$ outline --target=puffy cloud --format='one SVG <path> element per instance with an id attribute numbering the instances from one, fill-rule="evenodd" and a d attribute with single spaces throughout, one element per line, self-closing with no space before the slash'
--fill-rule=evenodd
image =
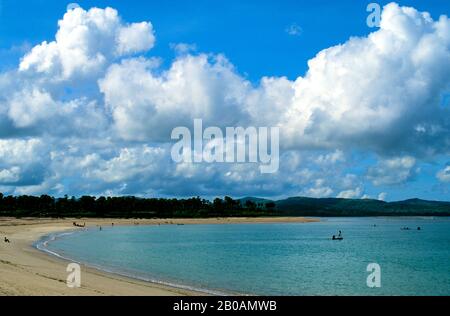
<path id="1" fill-rule="evenodd" d="M 245 107 L 251 118 L 251 123 L 263 126 L 279 126 L 284 127 L 280 130 L 285 134 L 286 126 L 280 123 L 280 116 L 283 117 L 286 113 L 287 109 L 291 105 L 295 95 L 294 83 L 285 77 L 278 78 L 274 77 L 263 77 L 260 82 L 259 86 L 253 89 L 247 94 L 245 102 Z"/>
<path id="2" fill-rule="evenodd" d="M 3 163 L 9 163 L 24 164 L 28 162 L 34 158 L 38 158 L 43 154 L 44 146 L 41 140 L 33 138 L 34 139 L 22 140 L 23 139 L 16 140 L 12 139 L 8 140 L 0 139 L 0 161 Z"/>
<path id="3" fill-rule="evenodd" d="M 414 176 L 416 172 L 415 168 L 416 164 L 416 159 L 406 156 L 408 157 L 401 157 L 383 160 L 376 166 L 369 168 L 368 173 L 368 178 L 372 181 L 374 185 L 387 185 L 400 184 L 406 182 Z"/>
<path id="4" fill-rule="evenodd" d="M 33 89 L 32 91 L 26 90 L 16 93 L 9 102 L 9 116 L 16 127 L 22 128 L 31 126 L 40 121 L 46 118 L 53 116 L 57 110 L 57 106 L 55 102 L 48 93 Z"/>
<path id="5" fill-rule="evenodd" d="M 333 194 L 333 190 L 329 187 L 313 187 L 304 191 L 305 196 L 315 198 L 323 198 L 331 196 Z"/>
<path id="6" fill-rule="evenodd" d="M 8 101 L 8 109 L 7 118 L 12 124 L 11 129 L 14 129 L 16 134 L 20 134 L 20 131 L 27 131 L 33 135 L 46 134 L 61 137 L 67 136 L 100 135 L 108 132 L 108 119 L 104 110 L 94 101 L 89 101 L 85 99 L 73 99 L 66 102 L 54 100 L 52 95 L 48 92 L 35 87 L 31 89 L 26 89 L 14 93 Z"/>
<path id="7" fill-rule="evenodd" d="M 333 189 L 326 185 L 324 179 L 316 179 L 313 187 L 307 189 L 303 192 L 305 196 L 316 198 L 322 198 L 331 196 L 333 193 Z"/>
<path id="8" fill-rule="evenodd" d="M 360 188 L 356 188 L 352 190 L 348 190 L 340 192 L 337 197 L 339 198 L 352 199 L 360 198 L 362 193 L 362 189 Z"/>
<path id="9" fill-rule="evenodd" d="M 12 168 L 0 170 L 0 183 L 4 184 L 7 183 L 15 183 L 19 182 L 20 178 L 20 175 L 21 171 L 20 167 L 10 167 Z"/>
<path id="10" fill-rule="evenodd" d="M 68 11 L 58 23 L 58 28 L 55 41 L 42 43 L 34 47 L 29 53 L 25 55 L 20 64 L 20 71 L 46 75 L 52 80 L 68 80 L 77 75 L 84 77 L 91 77 L 103 70 L 112 60 L 115 55 L 119 56 L 146 51 L 152 48 L 155 40 L 151 23 L 145 22 L 128 25 L 122 23 L 117 11 L 111 8 L 102 9 L 94 8 L 86 11 L 81 8 L 76 8 Z"/>
<path id="11" fill-rule="evenodd" d="M 174 61 L 170 69 L 158 75 L 154 69 L 157 64 L 154 60 L 146 60 L 142 58 L 125 60 L 121 64 L 113 65 L 108 71 L 104 79 L 99 81 L 100 89 L 104 94 L 107 107 L 111 109 L 116 129 L 121 137 L 128 140 L 166 141 L 170 138 L 171 132 L 176 126 L 192 126 L 194 118 L 202 118 L 205 124 L 212 126 L 236 126 L 240 121 L 245 120 L 245 114 L 242 110 L 242 102 L 249 84 L 236 74 L 232 65 L 222 56 L 216 56 L 209 58 L 204 54 L 196 56 L 183 56 Z"/>
<path id="12" fill-rule="evenodd" d="M 136 177 L 143 178 L 150 177 L 155 174 L 158 174 L 160 169 L 164 163 L 161 158 L 164 157 L 165 151 L 160 148 L 154 148 L 145 146 L 141 148 L 122 148 L 118 156 L 107 161 L 103 161 L 94 169 L 88 173 L 88 177 L 91 176 L 98 178 L 108 183 L 119 182 L 125 182 Z"/>
<path id="13" fill-rule="evenodd" d="M 378 200 L 382 201 L 386 201 L 387 197 L 387 193 L 383 192 L 378 195 Z"/>
<path id="14" fill-rule="evenodd" d="M 153 32 L 152 24 L 148 22 L 143 22 L 139 23 L 134 23 L 128 26 L 120 28 L 117 35 L 117 54 L 120 56 L 128 54 L 133 54 L 141 52 L 150 50 L 154 45 L 155 39 Z"/>
<path id="15" fill-rule="evenodd" d="M 440 106 L 441 95 L 450 87 L 450 20 L 445 16 L 441 16 L 438 21 L 433 21 L 428 13 L 422 13 L 412 8 L 400 7 L 396 4 L 392 3 L 384 7 L 380 29 L 366 37 L 352 38 L 344 44 L 329 48 L 322 51 L 308 63 L 309 69 L 305 77 L 299 77 L 294 83 L 295 97 L 292 103 L 287 106 L 280 122 L 293 146 L 321 146 L 330 147 L 351 145 L 366 150 L 373 150 L 381 154 L 405 152 L 431 155 L 437 152 L 448 152 L 450 141 L 449 109 Z M 416 130 L 418 126 L 422 127 L 420 131 Z"/>
<path id="16" fill-rule="evenodd" d="M 437 173 L 437 178 L 442 182 L 450 182 L 450 166 L 448 166 L 441 170 Z"/>
<path id="17" fill-rule="evenodd" d="M 0 185 L 26 186 L 41 183 L 45 178 L 47 174 L 47 170 L 46 166 L 49 160 L 49 152 L 43 143 L 39 139 L 19 140 L 4 140 L 0 139 Z"/>

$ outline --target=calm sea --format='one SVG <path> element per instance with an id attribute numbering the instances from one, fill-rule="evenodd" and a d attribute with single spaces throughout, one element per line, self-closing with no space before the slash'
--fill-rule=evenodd
<path id="1" fill-rule="evenodd" d="M 318 223 L 300 224 L 257 224 L 162 226 L 106 227 L 101 231 L 97 229 L 56 236 L 49 236 L 37 243 L 38 248 L 47 250 L 66 258 L 108 271 L 143 279 L 165 283 L 187 288 L 200 289 L 218 294 L 281 295 L 450 295 L 450 218 L 327 218 Z M 367 265 L 375 263 L 381 267 L 381 288 L 371 288 L 367 287 Z M 340 229 L 344 235 L 344 241 L 330 240 Z M 409 231 L 400 229 L 404 227 L 411 227 Z"/>

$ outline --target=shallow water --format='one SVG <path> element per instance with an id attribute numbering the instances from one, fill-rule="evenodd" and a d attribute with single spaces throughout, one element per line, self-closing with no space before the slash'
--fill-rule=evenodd
<path id="1" fill-rule="evenodd" d="M 256 295 L 450 295 L 450 218 L 328 218 L 319 223 L 297 224 L 248 224 L 110 227 L 100 231 L 96 229 L 59 236 L 43 245 L 44 239 L 37 246 L 75 261 L 129 276 L 218 293 L 236 293 Z M 368 288 L 366 281 L 369 274 L 366 270 L 369 263 L 378 263 L 381 268 L 381 288 Z M 341 241 L 333 241 L 329 238 L 339 230 L 343 232 L 345 239 Z M 401 231 L 404 226 L 411 227 L 411 231 Z"/>

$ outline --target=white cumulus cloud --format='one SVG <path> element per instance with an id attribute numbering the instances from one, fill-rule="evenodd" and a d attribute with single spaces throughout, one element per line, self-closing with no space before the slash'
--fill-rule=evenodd
<path id="1" fill-rule="evenodd" d="M 386 185 L 399 184 L 403 183 L 412 178 L 415 174 L 416 159 L 412 157 L 406 156 L 383 160 L 376 166 L 369 168 L 368 173 L 368 178 L 372 181 L 374 185 Z"/>
<path id="2" fill-rule="evenodd" d="M 20 71 L 42 74 L 48 76 L 53 80 L 67 80 L 77 75 L 84 77 L 96 75 L 109 64 L 115 55 L 121 56 L 132 53 L 145 52 L 153 47 L 155 39 L 152 26 L 150 22 L 134 23 L 130 25 L 122 23 L 117 11 L 111 8 L 102 9 L 98 8 L 93 8 L 87 11 L 81 8 L 77 8 L 68 11 L 58 23 L 58 29 L 55 40 L 50 42 L 45 41 L 39 45 L 35 46 L 29 53 L 25 55 L 20 64 Z"/>
<path id="3" fill-rule="evenodd" d="M 450 182 L 450 166 L 447 166 L 447 167 L 441 170 L 437 173 L 437 178 L 442 182 Z"/>
<path id="4" fill-rule="evenodd" d="M 348 190 L 340 192 L 338 196 L 336 197 L 340 198 L 351 199 L 355 199 L 360 198 L 362 193 L 362 189 L 360 188 L 356 188 L 352 190 Z"/>

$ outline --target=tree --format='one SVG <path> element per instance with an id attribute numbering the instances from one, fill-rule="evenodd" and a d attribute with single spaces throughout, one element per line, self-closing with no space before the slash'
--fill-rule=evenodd
<path id="1" fill-rule="evenodd" d="M 245 204 L 246 208 L 251 211 L 256 211 L 257 207 L 256 203 L 252 202 L 254 201 L 247 200 Z"/>
<path id="2" fill-rule="evenodd" d="M 274 202 L 269 202 L 267 203 L 266 204 L 266 209 L 272 211 L 275 209 L 276 205 Z"/>
<path id="3" fill-rule="evenodd" d="M 223 210 L 224 204 L 222 200 L 223 199 L 217 198 L 213 201 L 213 209 L 214 209 L 220 212 L 221 211 Z"/>

